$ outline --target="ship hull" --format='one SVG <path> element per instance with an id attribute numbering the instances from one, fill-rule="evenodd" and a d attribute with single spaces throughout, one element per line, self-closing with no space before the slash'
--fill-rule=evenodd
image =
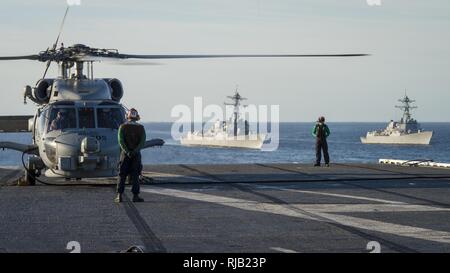
<path id="1" fill-rule="evenodd" d="M 421 132 L 408 134 L 384 136 L 367 135 L 366 137 L 361 137 L 361 142 L 364 144 L 399 144 L 422 145 L 429 145 L 432 137 L 433 133 L 432 131 L 424 131 L 426 132 Z"/>
<path id="2" fill-rule="evenodd" d="M 239 137 L 232 137 L 224 138 L 220 139 L 212 137 L 201 137 L 181 138 L 180 141 L 182 145 L 189 146 L 201 146 L 222 147 L 242 148 L 249 149 L 261 149 L 264 141 L 264 137 L 260 136 L 251 138 L 251 136 L 247 138 L 237 136 Z"/>

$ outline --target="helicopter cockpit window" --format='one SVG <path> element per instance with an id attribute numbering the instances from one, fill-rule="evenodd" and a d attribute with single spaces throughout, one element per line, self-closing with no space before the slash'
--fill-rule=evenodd
<path id="1" fill-rule="evenodd" d="M 76 118 L 75 109 L 73 108 L 62 108 L 56 107 L 51 110 L 50 114 L 49 121 L 48 131 L 60 130 L 72 128 L 76 128 Z"/>
<path id="2" fill-rule="evenodd" d="M 94 108 L 80 108 L 78 109 L 79 117 L 79 128 L 95 128 L 95 123 Z"/>
<path id="3" fill-rule="evenodd" d="M 98 126 L 100 128 L 105 128 L 118 129 L 121 124 L 125 122 L 124 114 L 121 110 L 120 108 L 97 108 L 97 112 Z"/>

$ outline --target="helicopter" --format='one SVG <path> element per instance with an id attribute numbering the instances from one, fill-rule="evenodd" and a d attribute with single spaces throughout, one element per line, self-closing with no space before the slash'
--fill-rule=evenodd
<path id="1" fill-rule="evenodd" d="M 352 57 L 365 56 L 369 54 L 229 54 L 210 55 L 212 54 L 184 55 L 177 54 L 155 55 L 121 54 L 117 49 L 94 48 L 83 44 L 76 44 L 66 47 L 62 44 L 58 47 L 60 37 L 69 8 L 67 7 L 56 40 L 52 47 L 33 55 L 11 56 L 0 56 L 0 61 L 27 60 L 37 61 L 46 63 L 45 70 L 42 78 L 38 80 L 34 87 L 27 85 L 23 91 L 24 104 L 28 98 L 38 106 L 33 116 L 10 116 L 4 121 L 0 122 L 0 132 L 11 132 L 24 131 L 31 132 L 32 144 L 25 144 L 13 142 L 0 142 L 0 148 L 22 152 L 22 161 L 25 169 L 24 180 L 33 186 L 38 176 L 43 174 L 47 177 L 59 177 L 69 179 L 75 179 L 117 176 L 120 151 L 117 138 L 118 127 L 125 122 L 126 108 L 120 103 L 125 91 L 120 80 L 115 78 L 94 78 L 93 63 L 108 60 L 119 61 L 127 59 L 161 60 L 168 59 L 243 58 L 286 58 L 309 57 Z M 45 77 L 52 62 L 59 66 L 59 76 L 52 78 Z M 159 146 L 165 144 L 162 139 L 146 140 L 144 148 Z M 26 163 L 23 159 L 24 155 L 28 155 Z"/>

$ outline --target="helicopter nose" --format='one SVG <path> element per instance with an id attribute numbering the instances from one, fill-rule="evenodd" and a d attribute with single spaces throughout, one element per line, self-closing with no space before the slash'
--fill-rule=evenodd
<path id="1" fill-rule="evenodd" d="M 85 137 L 81 142 L 81 152 L 84 154 L 91 154 L 100 152 L 100 144 L 98 140 L 96 138 L 92 137 Z"/>

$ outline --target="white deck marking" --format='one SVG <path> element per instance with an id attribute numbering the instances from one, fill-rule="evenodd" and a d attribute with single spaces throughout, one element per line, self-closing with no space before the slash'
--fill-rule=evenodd
<path id="1" fill-rule="evenodd" d="M 349 216 L 340 215 L 325 213 L 319 213 L 317 214 L 323 217 L 332 220 L 341 224 L 358 228 L 363 229 L 379 232 L 393 234 L 395 235 L 409 237 L 443 243 L 450 243 L 450 233 L 448 232 L 410 226 L 388 223 L 379 221 L 360 218 Z"/>
<path id="2" fill-rule="evenodd" d="M 447 211 L 450 212 L 450 208 L 445 208 L 435 207 L 424 205 L 419 205 L 409 204 L 403 203 L 405 204 L 291 204 L 291 206 L 296 207 L 303 210 L 308 211 L 315 213 L 323 212 L 336 213 L 359 212 L 413 212 L 411 211 L 420 212 Z"/>
<path id="3" fill-rule="evenodd" d="M 144 174 L 145 176 L 167 178 L 187 178 L 204 181 L 211 182 L 218 182 L 215 180 L 201 177 L 197 177 L 191 176 L 181 175 L 169 173 L 151 172 L 144 172 Z"/>
<path id="4" fill-rule="evenodd" d="M 289 209 L 289 207 L 284 205 L 278 205 L 269 203 L 265 203 L 234 198 L 207 194 L 202 193 L 178 190 L 170 189 L 152 189 L 145 187 L 141 187 L 141 191 L 144 192 L 182 198 L 199 201 L 212 203 L 226 206 L 250 211 L 262 212 L 295 217 L 313 220 L 316 218 L 311 217 L 296 210 Z"/>
<path id="5" fill-rule="evenodd" d="M 299 253 L 296 251 L 284 248 L 278 247 L 271 247 L 270 249 L 280 252 L 285 253 Z"/>
<path id="6" fill-rule="evenodd" d="M 186 178 L 194 179 L 198 180 L 210 182 L 217 182 L 217 180 L 210 179 L 201 177 L 187 176 L 181 176 L 179 177 Z"/>
<path id="7" fill-rule="evenodd" d="M 205 202 L 251 211 L 262 212 L 311 220 L 331 222 L 336 222 L 343 225 L 354 227 L 362 229 L 408 237 L 444 243 L 450 243 L 450 233 L 448 232 L 389 223 L 380 221 L 365 219 L 356 217 L 333 214 L 331 213 L 348 212 L 374 212 L 372 207 L 376 207 L 382 211 L 400 212 L 405 211 L 448 211 L 450 209 L 435 207 L 409 204 L 405 203 L 385 205 L 375 204 L 310 204 L 306 205 L 296 204 L 295 207 L 308 213 L 306 214 L 292 207 L 292 205 L 284 205 L 251 201 L 243 199 L 233 198 L 188 191 L 171 189 L 143 187 L 141 191 L 144 192 L 169 196 Z M 361 199 L 362 197 L 347 195 L 341 195 L 341 197 L 350 198 Z M 314 194 L 325 194 L 317 192 L 307 192 Z M 387 202 L 392 203 L 393 201 L 378 199 Z"/>
<path id="8" fill-rule="evenodd" d="M 368 201 L 372 201 L 390 204 L 405 204 L 407 203 L 397 201 L 393 201 L 389 200 L 374 198 L 365 197 L 350 195 L 339 194 L 322 192 L 307 191 L 290 189 L 281 189 L 285 191 L 286 191 L 302 193 L 329 196 L 346 198 L 364 200 Z"/>

